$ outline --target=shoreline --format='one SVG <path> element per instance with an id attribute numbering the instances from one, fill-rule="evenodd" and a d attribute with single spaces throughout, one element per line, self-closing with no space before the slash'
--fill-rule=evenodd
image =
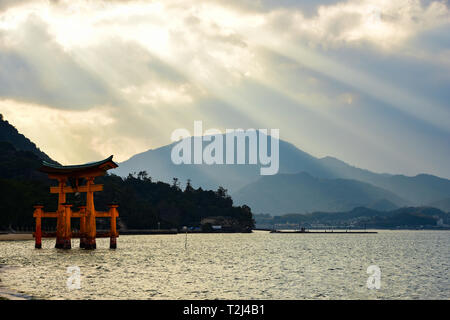
<path id="1" fill-rule="evenodd" d="M 247 233 L 252 233 L 250 232 L 238 232 L 216 231 L 208 232 L 187 230 L 187 232 L 183 231 L 179 231 L 175 229 L 162 230 L 144 229 L 139 230 L 138 228 L 133 230 L 127 230 L 119 232 L 119 236 L 122 235 L 169 235 L 186 234 L 184 233 L 193 234 L 216 234 Z M 28 233 L 0 233 L 0 241 L 22 241 L 35 240 L 32 232 Z M 49 237 L 42 237 L 45 238 L 56 238 L 53 236 Z"/>
<path id="2" fill-rule="evenodd" d="M 0 263 L 0 300 L 30 300 L 34 299 L 32 297 L 22 293 L 17 292 L 4 286 L 1 280 L 1 276 L 5 272 L 1 270 L 7 265 L 1 265 Z"/>
<path id="3" fill-rule="evenodd" d="M 32 300 L 32 298 L 23 294 L 22 294 L 6 288 L 7 287 L 0 286 L 0 300 Z"/>
<path id="4" fill-rule="evenodd" d="M 31 232 L 29 233 L 9 233 L 1 234 L 0 232 L 0 241 L 18 241 L 33 240 L 34 238 L 32 233 Z"/>
<path id="5" fill-rule="evenodd" d="M 361 234 L 370 233 L 377 233 L 377 231 L 449 231 L 450 229 L 446 228 L 447 229 L 370 229 L 365 231 L 362 229 L 358 229 L 348 230 L 348 232 L 345 232 L 344 229 L 335 229 L 329 231 L 319 230 L 312 229 L 307 232 L 302 232 L 305 233 L 330 233 L 357 233 Z M 135 230 L 130 230 L 124 231 L 119 235 L 168 235 L 185 234 L 185 232 L 181 231 L 178 232 L 174 230 L 141 230 L 137 229 Z M 0 233 L 0 241 L 27 241 L 34 240 L 33 233 L 29 232 L 30 233 Z M 256 228 L 251 231 L 264 231 L 272 233 L 302 233 L 297 230 L 291 229 L 293 230 L 275 230 L 267 228 Z M 193 231 L 191 230 L 186 233 L 191 234 L 223 234 L 246 233 L 253 233 L 251 232 L 224 232 L 216 231 L 211 232 Z"/>

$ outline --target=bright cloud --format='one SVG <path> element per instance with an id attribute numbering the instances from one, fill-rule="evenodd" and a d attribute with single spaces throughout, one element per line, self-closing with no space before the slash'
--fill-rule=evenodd
<path id="1" fill-rule="evenodd" d="M 357 165 L 375 170 L 412 174 L 425 171 L 450 177 L 448 144 L 450 128 L 449 94 L 450 10 L 444 1 L 397 0 L 295 1 L 153 1 L 29 1 L 0 1 L 0 112 L 20 130 L 58 161 L 69 163 L 90 161 L 115 154 L 119 160 L 124 160 L 135 153 L 170 143 L 170 132 L 179 127 L 191 127 L 194 120 L 202 119 L 208 127 L 225 128 L 244 127 L 279 128 L 282 138 L 317 156 L 332 155 Z"/>
<path id="2" fill-rule="evenodd" d="M 123 159 L 126 158 L 127 152 L 136 152 L 143 147 L 135 144 L 130 138 L 114 136 L 114 127 L 117 120 L 113 118 L 108 110 L 104 108 L 97 108 L 86 111 L 61 110 L 33 104 L 21 103 L 11 100 L 0 100 L 0 107 L 4 116 L 20 129 L 25 136 L 32 137 L 38 141 L 47 141 L 45 152 L 54 157 L 58 156 L 58 160 L 64 163 L 81 163 L 85 161 L 86 153 L 93 159 L 101 158 L 105 154 L 114 154 Z M 79 152 L 81 147 L 84 152 Z"/>

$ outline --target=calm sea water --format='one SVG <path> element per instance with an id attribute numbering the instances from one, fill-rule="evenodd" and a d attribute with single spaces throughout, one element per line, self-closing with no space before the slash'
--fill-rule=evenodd
<path id="1" fill-rule="evenodd" d="M 0 242 L 0 264 L 7 265 L 0 269 L 1 285 L 37 298 L 52 299 L 450 299 L 450 231 L 381 231 L 377 234 L 330 235 L 272 234 L 265 232 L 255 232 L 251 234 L 188 234 L 185 249 L 185 235 L 156 235 L 122 236 L 118 239 L 118 250 L 108 250 L 109 239 L 98 239 L 96 251 L 87 251 L 77 248 L 67 251 L 54 249 L 54 240 L 44 240 L 42 250 L 35 250 L 33 241 Z M 371 290 L 367 289 L 367 267 L 376 264 L 381 270 L 381 288 Z M 73 290 L 67 288 L 68 266 L 79 266 L 81 273 L 81 288 Z M 78 245 L 78 240 L 73 240 L 73 246 Z"/>

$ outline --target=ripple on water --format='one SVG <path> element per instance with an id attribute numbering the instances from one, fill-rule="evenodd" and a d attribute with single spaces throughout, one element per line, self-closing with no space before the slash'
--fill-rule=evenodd
<path id="1" fill-rule="evenodd" d="M 53 240 L 43 240 L 43 250 L 34 250 L 32 241 L 0 242 L 0 264 L 7 265 L 0 273 L 2 284 L 10 288 L 38 298 L 57 299 L 289 299 L 450 299 L 449 269 L 450 255 L 448 248 L 450 244 L 450 231 L 382 231 L 377 234 L 363 235 L 286 235 L 257 232 L 250 234 L 193 234 L 188 236 L 188 246 L 185 250 L 185 235 L 133 236 L 123 236 L 119 238 L 117 250 L 108 250 L 108 239 L 98 239 L 96 251 L 87 251 L 76 248 L 77 242 L 73 241 L 73 250 L 67 251 L 53 249 Z M 377 290 L 367 290 L 367 266 L 375 264 L 381 268 L 381 288 Z M 67 290 L 68 266 L 79 266 L 81 271 L 81 290 Z"/>

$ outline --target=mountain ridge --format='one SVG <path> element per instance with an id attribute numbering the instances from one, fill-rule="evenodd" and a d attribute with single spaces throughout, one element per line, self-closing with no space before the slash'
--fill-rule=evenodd
<path id="1" fill-rule="evenodd" d="M 18 131 L 15 127 L 6 120 L 4 118 L 2 114 L 0 114 L 0 141 L 4 141 L 9 143 L 14 146 L 15 149 L 22 151 L 30 151 L 41 159 L 54 164 L 59 164 L 52 159 L 45 153 L 38 148 L 35 143 L 34 143 L 29 139 Z"/>
<path id="2" fill-rule="evenodd" d="M 280 139 L 279 144 L 280 161 L 278 174 L 296 174 L 300 172 L 306 172 L 315 177 L 325 179 L 348 179 L 367 183 L 390 192 L 404 200 L 404 204 L 413 205 L 426 205 L 450 197 L 450 180 L 427 174 L 418 174 L 414 176 L 407 176 L 399 174 L 383 173 L 377 173 L 350 165 L 343 161 L 331 156 L 317 158 L 299 149 L 293 144 Z M 126 176 L 131 172 L 147 171 L 154 179 L 170 183 L 174 176 L 183 182 L 189 179 L 194 186 L 200 186 L 205 189 L 215 190 L 220 186 L 226 187 L 231 195 L 236 196 L 242 188 L 263 178 L 259 173 L 259 165 L 178 165 L 172 164 L 170 157 L 171 148 L 178 142 L 174 142 L 168 145 L 149 150 L 135 155 L 122 163 L 115 173 L 122 176 Z M 202 137 L 189 137 L 188 139 L 199 139 Z M 224 142 L 226 134 L 222 134 Z M 244 198 L 241 203 L 246 203 Z"/>
<path id="3" fill-rule="evenodd" d="M 436 208 L 428 207 L 405 207 L 387 211 L 381 211 L 375 210 L 365 207 L 357 207 L 351 210 L 342 212 L 314 212 L 307 214 L 287 214 L 276 216 L 272 216 L 265 214 L 255 214 L 256 228 L 269 228 L 282 227 L 297 228 L 302 227 L 311 228 L 365 228 L 386 228 L 390 229 L 394 228 L 413 229 L 448 229 L 450 226 L 450 212 L 445 212 Z"/>
<path id="4" fill-rule="evenodd" d="M 255 182 L 244 187 L 232 195 L 237 203 L 245 203 L 251 207 L 254 212 L 261 213 L 279 214 L 286 213 L 305 213 L 313 211 L 325 211 L 329 212 L 340 211 L 346 211 L 359 206 L 368 206 L 375 202 L 385 200 L 393 204 L 397 207 L 408 205 L 408 202 L 389 191 L 358 180 L 336 178 L 338 179 L 317 178 L 305 172 L 301 172 L 297 174 L 280 174 L 273 176 L 266 176 Z"/>

